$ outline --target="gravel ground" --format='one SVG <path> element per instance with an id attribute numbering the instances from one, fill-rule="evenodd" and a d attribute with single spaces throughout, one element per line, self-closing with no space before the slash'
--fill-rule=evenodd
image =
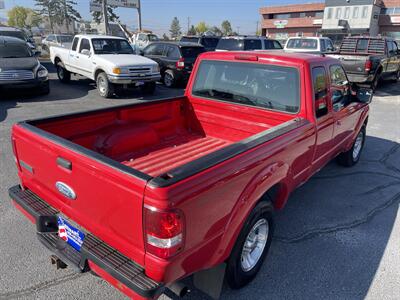
<path id="1" fill-rule="evenodd" d="M 224 287 L 221 299 L 400 299 L 400 216 L 399 212 L 400 194 L 400 83 L 381 85 L 373 100 L 366 144 L 360 163 L 353 168 L 348 169 L 337 166 L 333 161 L 292 195 L 285 209 L 276 215 L 276 235 L 269 255 L 256 279 L 246 288 L 236 291 Z M 179 89 L 169 90 L 159 85 L 155 97 L 143 99 L 139 92 L 131 91 L 121 98 L 105 100 L 99 97 L 93 84 L 86 80 L 75 80 L 69 85 L 60 84 L 51 73 L 51 94 L 45 97 L 37 97 L 26 94 L 10 95 L 9 91 L 0 93 L 0 135 L 0 299 L 126 299 L 123 295 L 99 278 L 86 274 L 76 274 L 70 269 L 56 271 L 50 264 L 49 253 L 36 239 L 34 227 L 10 204 L 7 189 L 18 182 L 9 141 L 11 125 L 21 120 L 122 104 L 162 97 L 181 95 L 183 91 Z M 201 292 L 194 290 L 185 298 L 192 299 L 208 299 Z M 171 295 L 162 295 L 167 300 Z"/>

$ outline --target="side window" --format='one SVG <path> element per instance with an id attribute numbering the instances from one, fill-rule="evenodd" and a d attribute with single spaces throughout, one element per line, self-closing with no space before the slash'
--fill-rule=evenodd
<path id="1" fill-rule="evenodd" d="M 326 46 L 325 41 L 326 40 L 322 39 L 320 41 L 321 50 L 322 52 L 326 52 Z"/>
<path id="2" fill-rule="evenodd" d="M 334 49 L 334 47 L 331 41 L 332 40 L 325 40 L 326 44 L 327 51 L 333 51 Z"/>
<path id="3" fill-rule="evenodd" d="M 54 35 L 49 35 L 47 39 L 47 40 L 51 42 L 55 40 Z"/>
<path id="4" fill-rule="evenodd" d="M 282 45 L 277 41 L 273 41 L 274 45 L 274 48 L 277 49 L 283 49 Z"/>
<path id="5" fill-rule="evenodd" d="M 329 69 L 332 88 L 331 87 L 332 93 L 332 99 L 333 107 L 335 111 L 339 111 L 350 103 L 351 93 L 348 79 L 344 70 L 341 65 L 331 65 Z"/>
<path id="6" fill-rule="evenodd" d="M 150 45 L 144 49 L 144 52 L 143 50 L 144 55 L 155 55 L 154 52 L 155 54 L 155 50 L 157 45 L 156 44 L 152 44 Z"/>
<path id="7" fill-rule="evenodd" d="M 171 59 L 179 59 L 180 57 L 180 52 L 178 48 L 179 47 L 172 46 L 168 46 L 167 51 L 167 57 Z"/>
<path id="8" fill-rule="evenodd" d="M 249 39 L 244 41 L 244 50 L 257 50 L 262 49 L 262 44 L 260 39 Z"/>
<path id="9" fill-rule="evenodd" d="M 328 114 L 327 95 L 327 86 L 325 68 L 323 67 L 316 67 L 312 69 L 312 74 L 314 94 L 315 112 L 317 118 L 319 118 L 323 116 Z"/>
<path id="10" fill-rule="evenodd" d="M 79 49 L 79 53 L 82 53 L 83 50 L 89 50 L 90 52 L 90 43 L 88 39 L 82 39 L 80 45 Z"/>
<path id="11" fill-rule="evenodd" d="M 79 39 L 80 38 L 75 37 L 73 41 L 72 48 L 70 48 L 74 51 L 76 51 Z"/>
<path id="12" fill-rule="evenodd" d="M 162 56 L 163 55 L 165 46 L 162 44 L 157 44 L 154 50 L 153 55 L 160 56 Z"/>

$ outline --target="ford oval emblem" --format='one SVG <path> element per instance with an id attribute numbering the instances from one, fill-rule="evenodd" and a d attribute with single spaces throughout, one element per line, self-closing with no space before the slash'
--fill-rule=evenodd
<path id="1" fill-rule="evenodd" d="M 55 183 L 57 190 L 63 195 L 68 198 L 72 200 L 76 199 L 76 195 L 73 189 L 66 184 L 62 182 L 59 181 Z"/>

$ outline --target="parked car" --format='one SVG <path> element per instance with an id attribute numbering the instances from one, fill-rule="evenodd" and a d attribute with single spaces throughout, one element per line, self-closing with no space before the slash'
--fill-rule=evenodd
<path id="1" fill-rule="evenodd" d="M 283 49 L 280 43 L 276 40 L 275 40 L 260 36 L 230 36 L 228 37 L 222 37 L 219 42 L 216 48 L 216 51 L 238 51 L 243 50 L 241 51 L 262 50 L 279 50 Z"/>
<path id="2" fill-rule="evenodd" d="M 151 43 L 159 41 L 159 40 L 158 36 L 152 33 L 140 32 L 139 33 L 133 34 L 131 39 L 132 41 L 131 45 L 134 49 L 136 54 L 140 54 L 143 49 L 147 47 Z"/>
<path id="3" fill-rule="evenodd" d="M 182 36 L 180 40 L 180 42 L 189 43 L 193 43 L 201 45 L 207 50 L 205 51 L 215 51 L 216 48 L 221 37 L 202 35 L 204 36 L 192 36 L 188 35 L 190 36 Z"/>
<path id="4" fill-rule="evenodd" d="M 200 45 L 191 43 L 156 42 L 146 47 L 143 52 L 144 56 L 153 60 L 159 64 L 162 80 L 166 87 L 173 87 L 180 83 L 186 84 L 198 55 L 206 51 L 204 47 Z"/>
<path id="5" fill-rule="evenodd" d="M 4 36 L 13 37 L 20 39 L 26 42 L 29 47 L 33 50 L 37 49 L 36 48 L 36 45 L 34 39 L 30 37 L 27 36 L 24 31 L 17 28 L 5 26 L 0 26 L 0 36 Z"/>
<path id="6" fill-rule="evenodd" d="M 372 91 L 365 89 L 352 89 L 339 61 L 331 57 L 267 52 L 208 52 L 201 55 L 195 65 L 184 96 L 22 122 L 13 126 L 12 139 L 15 160 L 21 184 L 10 188 L 9 193 L 16 207 L 36 225 L 39 240 L 54 254 L 53 260 L 56 265 L 74 267 L 83 272 L 91 270 L 132 298 L 157 298 L 167 287 L 181 295 L 184 290 L 183 278 L 193 275 L 195 284 L 201 282 L 202 290 L 210 293 L 221 288 L 224 278 L 233 289 L 243 287 L 252 280 L 260 269 L 271 245 L 274 230 L 273 211 L 282 209 L 291 193 L 336 156 L 340 164 L 349 167 L 359 162 L 365 139 Z"/>
<path id="7" fill-rule="evenodd" d="M 96 81 L 99 94 L 103 97 L 108 98 L 113 96 L 116 87 L 126 85 L 134 85 L 140 87 L 144 93 L 154 93 L 156 86 L 156 82 L 161 78 L 158 65 L 157 63 L 149 59 L 135 54 L 127 39 L 112 36 L 94 35 L 76 35 L 73 40 L 72 47 L 69 49 L 57 47 L 50 47 L 50 54 L 51 60 L 56 67 L 59 80 L 64 83 L 69 83 L 72 73 L 81 75 Z"/>
<path id="8" fill-rule="evenodd" d="M 334 45 L 330 39 L 325 37 L 290 37 L 287 41 L 283 49 L 288 52 L 302 52 L 316 54 L 320 54 L 329 53 L 335 51 Z"/>
<path id="9" fill-rule="evenodd" d="M 50 47 L 55 46 L 69 48 L 71 47 L 74 36 L 73 35 L 57 34 L 51 34 L 46 37 L 46 38 L 42 40 L 42 49 L 46 51 L 49 51 Z"/>
<path id="10" fill-rule="evenodd" d="M 339 50 L 340 51 L 331 56 L 340 60 L 348 75 L 348 77 L 351 82 L 368 84 L 375 90 L 381 80 L 391 80 L 398 81 L 400 78 L 400 49 L 398 44 L 394 39 L 387 37 L 373 37 L 357 36 L 355 37 L 347 37 L 342 42 Z"/>
<path id="11" fill-rule="evenodd" d="M 17 89 L 26 88 L 31 88 L 36 90 L 42 94 L 48 94 L 50 90 L 49 88 L 48 73 L 47 69 L 40 63 L 37 57 L 41 53 L 32 51 L 25 41 L 12 37 L 0 36 L 0 88 L 9 90 L 11 88 Z"/>

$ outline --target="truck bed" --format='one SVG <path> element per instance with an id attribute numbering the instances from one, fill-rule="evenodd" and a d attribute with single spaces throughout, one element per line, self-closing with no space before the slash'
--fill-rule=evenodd
<path id="1" fill-rule="evenodd" d="M 238 145 L 246 139 L 279 125 L 290 120 L 292 116 L 247 106 L 204 100 L 190 100 L 183 97 L 153 102 L 125 106 L 53 118 L 30 122 L 30 124 L 46 132 L 95 152 L 151 177 L 168 176 L 168 172 L 234 144 Z"/>

